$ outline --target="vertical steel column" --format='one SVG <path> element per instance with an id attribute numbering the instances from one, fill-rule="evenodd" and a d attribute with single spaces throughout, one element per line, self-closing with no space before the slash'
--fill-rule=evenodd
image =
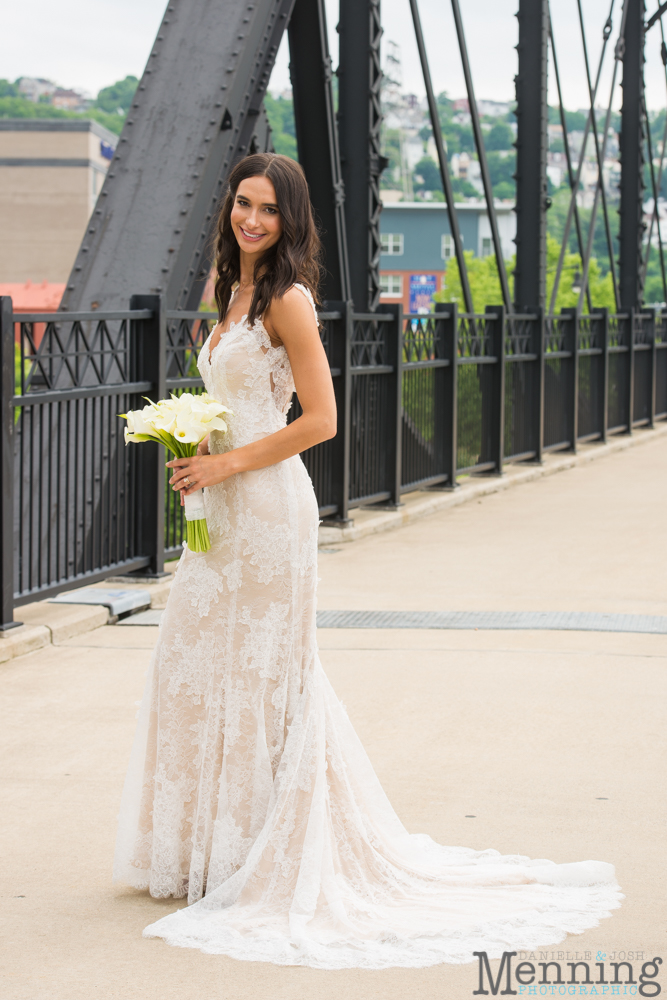
<path id="1" fill-rule="evenodd" d="M 296 0 L 288 30 L 290 53 L 290 73 L 293 90 L 294 111 L 299 161 L 305 172 L 316 217 L 320 225 L 325 257 L 326 274 L 322 284 L 322 297 L 326 300 L 345 300 L 351 297 L 344 206 L 345 201 L 334 107 L 331 60 L 329 55 L 324 0 Z"/>
<path id="2" fill-rule="evenodd" d="M 566 421 L 567 435 L 572 451 L 576 452 L 577 448 L 578 424 L 578 393 L 579 371 L 579 313 L 577 308 L 573 307 L 561 309 L 561 314 L 566 320 L 566 333 L 564 347 L 571 355 L 570 359 L 562 359 L 567 366 L 567 385 L 566 404 L 567 410 Z"/>
<path id="3" fill-rule="evenodd" d="M 633 429 L 634 407 L 635 381 L 635 316 L 638 311 L 633 308 L 629 311 L 629 316 L 627 321 L 629 326 L 628 341 L 627 389 L 627 405 L 628 409 L 627 418 L 627 433 L 632 435 Z"/>
<path id="4" fill-rule="evenodd" d="M 443 470 L 447 475 L 447 485 L 451 488 L 457 487 L 457 417 L 458 353 L 458 306 L 456 302 L 445 303 L 435 302 L 435 313 L 446 313 L 447 317 L 437 321 L 443 325 L 444 358 L 449 361 L 449 365 L 442 369 L 444 386 L 440 398 L 436 399 L 436 405 L 442 406 L 442 420 L 441 424 L 443 439 Z"/>
<path id="5" fill-rule="evenodd" d="M 601 390 L 600 394 L 602 411 L 601 416 L 601 443 L 607 443 L 608 419 L 609 381 L 609 311 L 607 307 L 597 310 L 601 317 L 602 329 L 602 347 L 603 353 L 602 357 Z"/>
<path id="6" fill-rule="evenodd" d="M 141 575 L 161 575 L 164 571 L 165 523 L 165 469 L 166 453 L 163 445 L 146 441 L 141 447 L 140 461 L 136 464 L 135 489 L 136 555 L 151 557 L 151 561 L 147 569 L 141 571 Z M 153 310 L 152 318 L 133 325 L 131 333 L 133 340 L 131 381 L 150 381 L 154 388 L 147 394 L 154 402 L 166 397 L 166 329 L 165 299 L 163 295 L 133 295 L 130 302 L 130 310 Z"/>
<path id="7" fill-rule="evenodd" d="M 336 513 L 323 519 L 323 524 L 344 528 L 348 523 L 349 497 L 350 438 L 350 391 L 351 387 L 350 364 L 350 344 L 352 329 L 352 305 L 349 301 L 328 301 L 327 310 L 340 313 L 340 319 L 333 321 L 330 367 L 339 371 L 341 376 L 333 379 L 337 410 L 337 432 L 333 442 L 333 450 L 331 474 L 332 486 L 332 503 L 336 504 L 338 509 Z"/>
<path id="8" fill-rule="evenodd" d="M 621 308 L 624 312 L 640 308 L 643 295 L 642 278 L 642 267 L 644 168 L 644 133 L 642 119 L 644 95 L 644 28 L 645 0 L 625 0 L 627 7 L 623 45 L 623 94 L 619 148 L 621 164 L 620 192 L 619 265 L 619 291 Z"/>
<path id="9" fill-rule="evenodd" d="M 384 502 L 383 507 L 399 506 L 401 502 L 403 410 L 402 403 L 403 365 L 403 304 L 387 304 L 382 307 L 382 313 L 393 313 L 394 322 L 384 324 L 387 348 L 386 355 L 386 364 L 392 366 L 394 373 L 384 376 L 389 379 L 392 389 L 389 399 L 389 415 L 386 440 L 387 444 L 387 488 L 391 494 L 390 500 Z"/>
<path id="10" fill-rule="evenodd" d="M 656 326 L 656 309 L 644 310 L 651 313 L 650 331 L 651 341 L 651 367 L 649 391 L 650 392 L 649 407 L 649 425 L 652 429 L 655 425 L 656 407 L 657 371 L 657 349 Z"/>
<path id="11" fill-rule="evenodd" d="M 497 475 L 502 475 L 504 454 L 505 392 L 505 337 L 506 311 L 504 305 L 492 306 L 488 305 L 484 311 L 495 315 L 495 319 L 487 321 L 491 327 L 491 347 L 493 355 L 498 359 L 492 369 L 493 385 L 491 403 L 492 421 L 491 428 L 492 438 L 491 443 L 490 460 L 494 461 Z"/>
<path id="12" fill-rule="evenodd" d="M 547 0 L 519 0 L 519 13 L 518 74 L 516 78 L 516 91 L 518 132 L 517 137 L 516 206 L 517 224 L 514 299 L 517 312 L 530 312 L 545 305 L 546 289 L 546 213 L 548 208 L 546 164 L 548 144 L 547 137 L 548 108 L 547 103 L 547 49 L 549 20 Z"/>
<path id="13" fill-rule="evenodd" d="M 1 479 L 0 502 L 0 631 L 5 631 L 23 623 L 13 621 L 14 603 L 14 560 L 15 538 L 14 513 L 14 446 L 15 437 L 14 404 L 15 354 L 13 321 L 13 305 L 11 297 L 0 295 L 0 344 L 2 369 L 0 375 L 0 475 Z"/>
<path id="14" fill-rule="evenodd" d="M 345 189 L 345 213 L 352 298 L 357 311 L 374 310 L 379 302 L 379 276 L 380 244 L 379 223 L 381 208 L 379 189 L 380 175 L 387 161 L 380 155 L 380 128 L 381 124 L 380 91 L 382 76 L 380 65 L 380 0 L 341 0 L 338 30 L 340 35 L 339 82 L 339 104 L 338 119 L 343 178 Z"/>

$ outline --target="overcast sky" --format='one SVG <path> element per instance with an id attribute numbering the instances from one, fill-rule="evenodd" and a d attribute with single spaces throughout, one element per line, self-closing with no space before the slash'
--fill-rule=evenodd
<path id="1" fill-rule="evenodd" d="M 28 3 L 7 4 L 3 12 L 3 28 L 0 43 L 0 76 L 13 80 L 21 75 L 46 77 L 63 86 L 83 89 L 94 95 L 101 88 L 131 73 L 140 77 L 167 0 L 57 0 L 32 0 Z M 516 65 L 517 20 L 514 16 L 519 0 L 460 0 L 467 36 L 477 98 L 512 100 Z M 466 94 L 448 0 L 421 0 L 420 6 L 435 90 L 446 90 L 453 98 Z M 584 107 L 587 99 L 586 83 L 575 0 L 552 0 L 552 14 L 565 101 L 568 108 Z M 423 93 L 408 0 L 382 0 L 384 38 L 401 44 L 404 90 Z M 659 28 L 656 24 L 648 36 L 646 75 L 648 106 L 657 110 L 665 106 L 665 75 L 659 56 Z M 597 64 L 603 26 L 612 0 L 582 0 L 592 63 Z M 287 47 L 283 44 L 272 79 L 271 90 L 279 90 L 289 86 Z M 337 37 L 334 30 L 338 0 L 326 0 L 333 58 L 336 62 Z M 600 104 L 608 102 L 610 77 L 605 72 L 602 79 Z M 614 0 L 614 23 L 618 25 L 622 0 Z M 646 0 L 649 13 L 658 6 L 658 0 Z M 550 102 L 555 103 L 552 73 L 550 76 Z M 605 65 L 611 70 L 611 44 Z M 621 91 L 617 88 L 615 106 L 619 104 Z"/>

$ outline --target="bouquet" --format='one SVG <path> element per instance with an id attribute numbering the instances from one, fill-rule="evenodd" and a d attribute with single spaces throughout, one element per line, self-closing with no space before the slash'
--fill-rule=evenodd
<path id="1" fill-rule="evenodd" d="M 149 400 L 145 408 L 118 415 L 128 421 L 124 431 L 126 444 L 132 442 L 155 441 L 162 444 L 178 458 L 196 456 L 199 444 L 211 430 L 227 431 L 227 426 L 221 415 L 233 412 L 206 393 L 198 395 L 186 392 L 179 396 L 172 394 L 170 398 L 154 403 Z M 188 548 L 196 552 L 207 552 L 210 548 L 210 541 L 204 512 L 203 489 L 184 497 L 185 513 L 187 526 L 186 539 Z"/>

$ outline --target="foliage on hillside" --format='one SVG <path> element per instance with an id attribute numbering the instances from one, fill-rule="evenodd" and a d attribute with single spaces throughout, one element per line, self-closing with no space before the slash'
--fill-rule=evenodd
<path id="1" fill-rule="evenodd" d="M 485 257 L 475 257 L 471 251 L 464 251 L 475 312 L 483 312 L 487 305 L 498 305 L 503 301 L 495 256 Z M 576 274 L 581 272 L 581 259 L 577 253 L 567 253 L 565 259 L 554 311 L 559 312 L 563 307 L 576 307 L 579 296 L 572 288 Z M 615 308 L 611 275 L 601 273 L 597 260 L 592 259 L 589 270 L 589 280 L 592 304 L 596 307 L 606 307 L 615 312 Z M 447 302 L 456 301 L 463 310 L 463 298 L 457 261 L 453 258 L 449 260 L 442 290 L 434 296 L 437 301 Z M 553 287 L 560 249 L 559 244 L 551 237 L 547 238 L 547 303 L 549 303 Z M 513 273 L 515 257 L 506 262 L 511 294 L 513 291 Z"/>

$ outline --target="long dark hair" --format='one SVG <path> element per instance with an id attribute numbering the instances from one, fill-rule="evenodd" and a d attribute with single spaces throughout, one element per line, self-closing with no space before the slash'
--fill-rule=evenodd
<path id="1" fill-rule="evenodd" d="M 224 319 L 228 308 L 234 284 L 240 280 L 240 249 L 232 228 L 230 217 L 239 185 L 245 179 L 256 176 L 265 176 L 273 183 L 282 224 L 282 234 L 278 241 L 261 255 L 254 268 L 255 287 L 248 317 L 250 326 L 265 312 L 274 298 L 280 298 L 296 282 L 302 283 L 310 290 L 316 303 L 319 303 L 318 292 L 321 245 L 313 217 L 307 183 L 301 165 L 285 156 L 271 153 L 261 153 L 248 156 L 239 162 L 229 177 L 228 190 L 217 221 L 215 297 L 220 320 Z"/>

